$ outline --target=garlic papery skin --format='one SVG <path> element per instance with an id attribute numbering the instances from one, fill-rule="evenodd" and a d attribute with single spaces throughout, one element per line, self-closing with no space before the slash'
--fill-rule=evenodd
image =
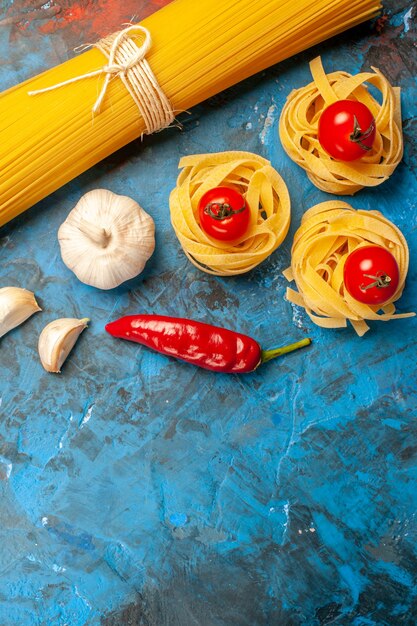
<path id="1" fill-rule="evenodd" d="M 60 318 L 49 323 L 41 332 L 38 343 L 38 350 L 41 362 L 46 371 L 56 373 L 60 373 L 62 366 L 77 340 L 82 331 L 87 327 L 88 318 L 79 319 L 73 318 Z"/>
<path id="2" fill-rule="evenodd" d="M 111 289 L 140 274 L 155 248 L 155 225 L 153 220 L 136 201 L 126 196 L 118 195 L 106 189 L 97 189 L 84 194 L 57 232 L 63 261 L 81 282 L 102 289 Z"/>
<path id="3" fill-rule="evenodd" d="M 0 338 L 14 328 L 20 325 L 36 312 L 41 311 L 41 309 L 37 303 L 33 292 L 19 287 L 8 286 L 0 289 Z"/>

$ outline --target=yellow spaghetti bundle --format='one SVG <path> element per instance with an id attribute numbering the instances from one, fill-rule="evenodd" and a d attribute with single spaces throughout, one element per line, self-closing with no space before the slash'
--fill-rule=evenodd
<path id="1" fill-rule="evenodd" d="M 403 153 L 403 143 L 401 125 L 400 93 L 398 88 L 393 88 L 379 70 L 352 75 L 341 71 L 325 74 L 320 58 L 315 58 L 310 65 L 314 81 L 302 88 L 293 91 L 289 96 L 280 116 L 279 132 L 282 144 L 291 159 L 306 171 L 309 178 L 318 188 L 326 192 L 342 195 L 352 195 L 364 187 L 376 186 L 384 182 L 393 172 L 401 160 Z M 358 100 L 367 106 L 375 118 L 376 136 L 372 150 L 359 160 L 350 162 L 343 162 L 332 159 L 321 146 L 317 137 L 319 118 L 324 109 L 335 102 L 344 99 Z M 365 83 L 375 86 L 381 92 L 381 104 L 372 96 Z"/>
<path id="2" fill-rule="evenodd" d="M 0 98 L 0 226 L 108 155 L 144 133 L 155 130 L 154 124 L 147 124 L 144 118 L 154 119 L 155 108 L 162 128 L 172 117 L 167 107 L 174 112 L 182 111 L 258 71 L 376 15 L 380 8 L 379 0 L 225 0 L 176 0 L 143 21 L 142 25 L 150 34 L 150 41 L 144 41 L 143 32 L 130 32 L 127 39 L 120 43 L 120 50 L 113 50 L 114 39 L 88 51 L 73 59 L 5 92 Z M 49 88 L 53 90 L 30 96 L 27 92 L 36 92 Z M 127 86 L 134 83 L 136 87 L 135 97 Z"/>
<path id="3" fill-rule="evenodd" d="M 407 243 L 400 230 L 378 211 L 355 210 L 347 203 L 340 201 L 329 201 L 314 206 L 304 214 L 301 225 L 295 234 L 292 248 L 291 267 L 284 272 L 286 279 L 295 281 L 298 291 L 288 288 L 286 297 L 292 303 L 304 307 L 311 320 L 319 326 L 326 328 L 346 327 L 348 319 L 361 337 L 369 328 L 365 320 L 380 320 L 385 321 L 414 316 L 414 313 L 395 314 L 394 302 L 400 298 L 403 290 L 408 269 L 409 255 Z M 357 247 L 374 244 L 388 249 L 396 260 L 399 270 L 399 280 L 398 287 L 391 300 L 382 306 L 372 306 L 361 303 L 352 298 L 344 287 L 343 276 L 344 264 L 349 254 Z"/>
<path id="4" fill-rule="evenodd" d="M 170 198 L 171 221 L 175 232 L 188 259 L 197 267 L 207 273 L 225 276 L 245 273 L 252 269 L 268 257 L 282 242 L 287 234 L 290 222 L 290 200 L 287 188 L 282 178 L 270 165 L 268 161 L 255 154 L 237 151 L 223 153 L 188 156 L 181 159 L 179 167 L 184 168 L 179 176 L 176 187 L 172 192 Z M 200 199 L 208 190 L 221 186 L 231 187 L 237 190 L 245 197 L 251 213 L 248 231 L 239 240 L 232 243 L 215 240 L 208 236 L 200 226 L 198 218 L 198 207 Z"/>

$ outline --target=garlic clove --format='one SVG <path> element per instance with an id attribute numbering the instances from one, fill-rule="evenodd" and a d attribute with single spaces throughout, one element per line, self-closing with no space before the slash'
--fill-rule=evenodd
<path id="1" fill-rule="evenodd" d="M 46 371 L 56 373 L 60 373 L 62 366 L 81 333 L 87 326 L 89 319 L 87 318 L 78 319 L 74 318 L 60 318 L 49 323 L 42 331 L 39 338 L 38 349 L 41 362 Z"/>
<path id="2" fill-rule="evenodd" d="M 58 230 L 58 237 L 63 261 L 81 282 L 102 289 L 111 289 L 136 276 L 142 272 L 146 263 L 155 250 L 155 225 L 153 220 L 136 201 L 126 196 L 119 195 L 105 189 L 95 189 L 83 195 Z"/>
<path id="3" fill-rule="evenodd" d="M 9 286 L 0 289 L 0 338 L 14 328 L 20 325 L 36 312 L 42 311 L 35 299 L 34 293 L 23 288 Z"/>

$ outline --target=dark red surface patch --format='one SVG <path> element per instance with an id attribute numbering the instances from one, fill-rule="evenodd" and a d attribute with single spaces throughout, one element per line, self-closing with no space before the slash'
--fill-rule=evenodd
<path id="1" fill-rule="evenodd" d="M 83 23 L 86 33 L 94 37 L 101 36 L 118 29 L 126 22 L 137 22 L 144 18 L 168 3 L 169 0 L 151 0 L 139 3 L 135 0 L 127 0 L 121 4 L 118 0 L 80 0 L 76 2 L 63 2 L 59 15 L 40 26 L 39 31 L 50 33 L 65 29 L 71 30 L 73 28 L 79 33 L 79 24 Z"/>
<path id="2" fill-rule="evenodd" d="M 127 22 L 138 22 L 167 4 L 171 0 L 127 0 L 122 3 L 118 0 L 80 0 L 76 1 L 66 0 L 59 1 L 49 0 L 17 0 L 10 7 L 1 21 L 0 25 L 11 25 L 11 40 L 35 30 L 42 34 L 48 35 L 59 32 L 69 47 L 80 45 L 80 31 L 85 42 L 94 41 L 103 36 L 119 29 Z"/>

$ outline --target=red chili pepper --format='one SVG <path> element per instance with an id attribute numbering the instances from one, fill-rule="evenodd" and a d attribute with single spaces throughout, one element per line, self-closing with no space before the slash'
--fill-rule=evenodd
<path id="1" fill-rule="evenodd" d="M 142 344 L 163 354 L 177 358 L 209 370 L 227 373 L 245 373 L 254 371 L 260 364 L 287 353 L 310 344 L 312 339 L 304 339 L 296 343 L 272 350 L 264 351 L 255 340 L 246 335 L 223 328 L 187 319 L 155 315 L 133 315 L 123 317 L 106 325 L 105 330 L 113 336 Z"/>

